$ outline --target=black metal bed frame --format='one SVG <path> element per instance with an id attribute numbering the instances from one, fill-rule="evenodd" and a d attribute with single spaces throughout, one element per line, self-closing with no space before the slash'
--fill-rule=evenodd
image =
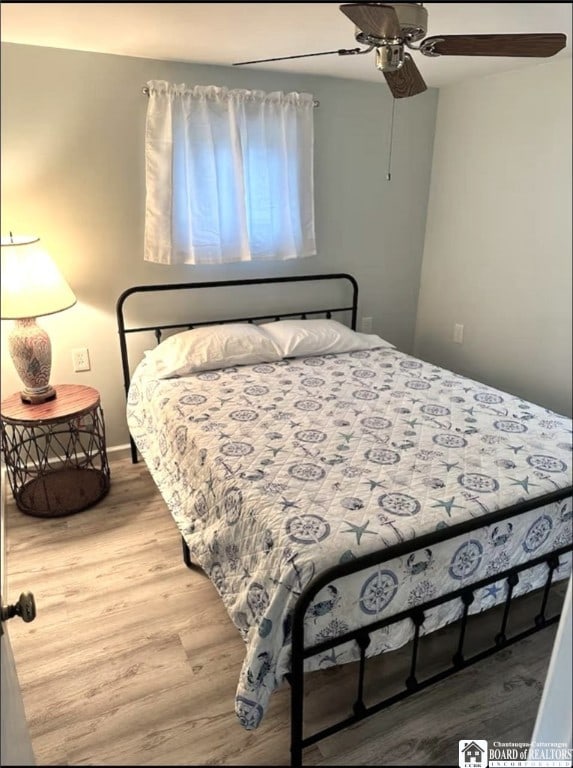
<path id="1" fill-rule="evenodd" d="M 423 603 L 305 648 L 304 627 L 307 610 L 320 590 L 337 580 L 486 527 L 569 498 L 573 495 L 573 486 L 568 486 L 455 525 L 334 566 L 317 575 L 298 598 L 293 614 L 291 671 L 287 677 L 291 687 L 291 766 L 302 766 L 304 749 L 422 690 L 558 621 L 560 613 L 546 617 L 547 604 L 554 573 L 560 566 L 560 557 L 573 549 L 572 543 Z M 159 344 L 163 330 L 191 328 L 219 323 L 244 322 L 323 315 L 329 318 L 336 312 L 351 312 L 351 328 L 356 329 L 358 297 L 358 285 L 354 277 L 345 273 L 188 283 L 133 286 L 121 294 L 116 304 L 124 384 L 127 397 L 130 381 L 126 334 L 152 331 Z M 351 305 L 294 312 L 278 313 L 246 318 L 231 318 L 215 321 L 154 325 L 127 328 L 124 319 L 124 304 L 127 298 L 135 293 L 224 287 L 321 280 L 348 280 L 353 288 Z M 308 736 L 304 736 L 304 664 L 306 659 L 349 642 L 356 641 L 360 652 L 356 698 L 352 705 L 352 715 Z M 364 683 L 367 651 L 371 633 L 409 618 L 414 628 L 409 675 L 404 682 L 404 689 L 369 706 L 364 703 Z M 427 611 L 452 600 L 461 600 L 463 608 L 459 624 L 458 644 L 450 666 L 422 680 L 417 677 L 419 641 Z M 500 626 L 491 646 L 468 657 L 464 653 L 468 615 L 476 590 L 504 580 L 508 583 Z M 547 565 L 547 578 L 541 592 L 541 604 L 529 627 L 511 636 L 507 635 L 509 613 L 514 590 L 522 572 L 543 564 Z M 192 566 L 189 548 L 182 537 L 183 559 L 188 568 Z M 138 461 L 136 445 L 130 436 L 133 463 Z"/>

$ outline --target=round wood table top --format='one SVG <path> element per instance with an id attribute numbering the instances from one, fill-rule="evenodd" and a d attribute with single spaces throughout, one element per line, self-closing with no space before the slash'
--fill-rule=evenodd
<path id="1" fill-rule="evenodd" d="M 56 398 L 47 402 L 38 404 L 30 404 L 22 402 L 19 392 L 13 394 L 2 401 L 0 405 L 1 415 L 3 420 L 21 423 L 48 422 L 78 416 L 100 405 L 100 396 L 97 390 L 89 386 L 70 384 L 54 385 L 56 392 Z"/>

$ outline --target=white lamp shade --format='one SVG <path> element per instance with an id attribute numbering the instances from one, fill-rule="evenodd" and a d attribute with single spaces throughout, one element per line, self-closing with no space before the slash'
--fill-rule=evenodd
<path id="1" fill-rule="evenodd" d="M 76 297 L 53 260 L 39 244 L 39 238 L 27 236 L 1 238 L 1 292 L 0 319 L 14 319 L 31 318 L 58 312 L 73 306 L 76 302 Z"/>

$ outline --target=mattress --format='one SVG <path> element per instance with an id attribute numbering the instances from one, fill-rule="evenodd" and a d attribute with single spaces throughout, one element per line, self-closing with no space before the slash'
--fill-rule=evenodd
<path id="1" fill-rule="evenodd" d="M 390 348 L 302 358 L 195 373 L 178 379 L 155 380 L 143 360 L 135 371 L 128 394 L 128 427 L 191 553 L 191 557 L 210 577 L 245 642 L 245 657 L 238 681 L 234 710 L 245 729 L 259 726 L 273 691 L 281 684 L 290 667 L 292 610 L 298 596 L 315 575 L 333 565 L 513 504 L 571 485 L 571 419 Z M 312 603 L 305 625 L 305 640 L 308 645 L 414 606 L 571 542 L 572 501 L 568 499 L 480 530 L 326 585 Z M 407 619 L 374 633 L 366 656 L 397 649 L 413 637 L 412 622 Z M 305 661 L 309 671 L 358 659 L 357 644 L 351 642 Z M 455 600 L 427 611 L 422 633 L 436 630 L 461 616 L 461 601 Z M 469 613 L 477 613 L 502 602 L 506 595 L 506 582 L 500 581 L 477 591 Z M 523 572 L 513 594 L 520 595 L 545 584 L 547 568 L 543 565 Z M 571 570 L 570 555 L 562 557 L 554 579 L 566 578 Z"/>

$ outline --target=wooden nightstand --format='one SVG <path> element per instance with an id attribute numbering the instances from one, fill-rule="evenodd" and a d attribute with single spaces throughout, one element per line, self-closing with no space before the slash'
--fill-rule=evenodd
<path id="1" fill-rule="evenodd" d="M 78 385 L 58 385 L 56 399 L 42 404 L 32 405 L 23 403 L 18 392 L 2 401 L 0 406 L 1 446 L 11 488 L 18 508 L 29 515 L 44 517 L 54 517 L 75 513 L 90 507 L 106 495 L 110 485 L 110 473 L 105 444 L 105 429 L 99 394 L 94 388 Z"/>

